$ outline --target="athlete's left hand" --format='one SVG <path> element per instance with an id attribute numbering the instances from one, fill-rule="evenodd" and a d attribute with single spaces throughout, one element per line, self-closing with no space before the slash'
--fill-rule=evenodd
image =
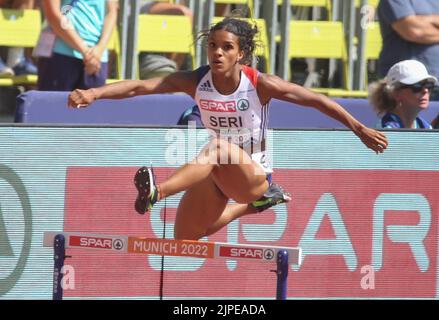
<path id="1" fill-rule="evenodd" d="M 367 147 L 371 149 L 377 153 L 383 153 L 385 149 L 386 149 L 388 145 L 388 141 L 386 136 L 381 132 L 377 131 L 377 130 L 366 127 L 362 127 L 358 132 L 357 135 Z"/>

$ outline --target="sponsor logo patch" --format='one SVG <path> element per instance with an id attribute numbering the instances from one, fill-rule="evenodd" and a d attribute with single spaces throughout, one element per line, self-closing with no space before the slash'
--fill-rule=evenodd
<path id="1" fill-rule="evenodd" d="M 87 237 L 85 236 L 73 236 L 71 237 L 70 238 L 70 246 L 85 247 L 89 248 L 108 249 L 113 249 L 113 240 L 110 238 Z M 118 249 L 119 250 L 122 248 Z"/>
<path id="2" fill-rule="evenodd" d="M 248 100 L 246 99 L 240 99 L 239 101 L 238 99 L 237 108 L 241 111 L 245 111 L 249 109 L 250 105 Z"/>
<path id="3" fill-rule="evenodd" d="M 260 248 L 253 248 L 233 247 L 224 246 L 220 248 L 220 253 L 218 254 L 222 257 L 239 258 L 260 259 L 260 260 L 264 259 L 264 250 Z"/>
<path id="4" fill-rule="evenodd" d="M 236 102 L 232 100 L 230 101 L 223 101 L 207 100 L 204 99 L 200 100 L 200 105 L 201 109 L 208 111 L 215 112 L 236 112 Z"/>
<path id="5" fill-rule="evenodd" d="M 213 90 L 209 80 L 206 81 L 200 85 L 199 90 L 199 91 L 212 92 L 213 92 Z"/>

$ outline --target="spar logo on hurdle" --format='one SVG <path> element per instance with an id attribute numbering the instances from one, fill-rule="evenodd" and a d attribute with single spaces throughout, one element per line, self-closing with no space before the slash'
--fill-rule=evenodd
<path id="1" fill-rule="evenodd" d="M 222 245 L 219 250 L 219 254 L 221 257 L 236 258 L 245 258 L 250 259 L 263 260 L 272 261 L 275 257 L 275 253 L 273 249 L 267 248 L 248 247 L 234 246 L 226 246 Z"/>
<path id="2" fill-rule="evenodd" d="M 107 251 L 116 251 L 121 253 L 136 254 L 153 254 L 165 256 L 175 256 L 199 258 L 222 258 L 243 259 L 277 263 L 277 270 L 269 270 L 276 273 L 277 277 L 276 298 L 280 300 L 285 300 L 287 291 L 287 280 L 289 265 L 301 265 L 302 261 L 302 249 L 298 248 L 242 244 L 235 244 L 215 242 L 164 239 L 124 236 L 96 235 L 73 233 L 45 232 L 43 246 L 54 248 L 54 271 L 53 300 L 61 300 L 63 296 L 64 282 L 63 275 L 64 261 L 68 256 L 65 255 L 65 249 L 73 248 L 80 249 L 87 249 Z"/>
<path id="3" fill-rule="evenodd" d="M 70 246 L 75 247 L 92 248 L 99 249 L 118 250 L 122 250 L 125 246 L 123 239 L 103 238 L 98 237 L 78 236 L 71 236 L 69 239 Z"/>

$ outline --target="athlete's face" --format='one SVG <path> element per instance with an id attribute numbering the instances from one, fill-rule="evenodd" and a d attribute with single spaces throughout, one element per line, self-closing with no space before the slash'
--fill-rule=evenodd
<path id="1" fill-rule="evenodd" d="M 240 59 L 242 59 L 243 53 L 239 46 L 238 37 L 232 33 L 224 30 L 219 30 L 211 32 L 209 36 L 207 43 L 208 49 L 208 56 L 209 64 L 213 72 L 226 72 L 233 68 L 235 65 L 239 64 Z"/>

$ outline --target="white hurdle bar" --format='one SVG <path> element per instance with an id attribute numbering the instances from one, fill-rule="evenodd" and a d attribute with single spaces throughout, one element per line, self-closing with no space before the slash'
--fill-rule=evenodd
<path id="1" fill-rule="evenodd" d="M 63 232 L 45 232 L 44 237 L 44 247 L 53 247 L 54 239 L 57 234 L 63 234 L 66 240 L 64 248 L 89 249 L 124 253 L 143 254 L 152 254 L 168 256 L 197 257 L 196 258 L 216 258 L 239 259 L 254 260 L 270 262 L 276 261 L 276 257 L 279 251 L 284 250 L 288 252 L 289 260 L 289 264 L 296 265 L 300 265 L 302 258 L 301 248 L 290 248 L 274 246 L 242 244 L 235 244 L 215 242 L 163 239 L 140 237 L 105 235 Z"/>
<path id="2" fill-rule="evenodd" d="M 68 232 L 45 232 L 43 243 L 44 247 L 54 247 L 54 253 L 55 264 L 54 275 L 54 299 L 62 299 L 62 289 L 60 285 L 61 274 L 61 269 L 64 263 L 65 255 L 65 249 L 82 249 L 135 254 L 152 254 L 166 256 L 178 256 L 182 257 L 236 259 L 270 262 L 277 262 L 278 267 L 276 271 L 278 276 L 277 293 L 276 297 L 279 299 L 286 299 L 286 283 L 289 265 L 301 265 L 302 261 L 302 252 L 301 248 L 295 247 L 285 247 L 261 245 L 243 244 L 236 244 L 216 242 L 181 240 L 149 238 L 142 237 L 109 235 Z"/>

